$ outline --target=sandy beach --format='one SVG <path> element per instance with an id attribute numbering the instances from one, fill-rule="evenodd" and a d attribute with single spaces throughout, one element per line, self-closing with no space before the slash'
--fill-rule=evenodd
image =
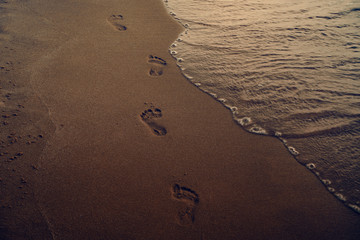
<path id="1" fill-rule="evenodd" d="M 185 79 L 167 49 L 184 29 L 170 16 L 161 0 L 80 0 L 76 1 L 34 0 L 0 0 L 0 107 L 1 111 L 0 156 L 0 239 L 174 239 L 327 239 L 360 239 L 360 216 L 331 195 L 316 177 L 296 161 L 278 139 L 247 133 L 233 121 L 230 111 Z"/>

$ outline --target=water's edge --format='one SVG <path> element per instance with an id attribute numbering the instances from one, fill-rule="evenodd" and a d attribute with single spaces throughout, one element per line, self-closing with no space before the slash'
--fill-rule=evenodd
<path id="1" fill-rule="evenodd" d="M 310 163 L 304 164 L 297 158 L 300 154 L 296 148 L 288 144 L 287 140 L 280 135 L 282 134 L 277 132 L 273 133 L 269 133 L 265 130 L 257 125 L 254 125 L 249 129 L 245 127 L 250 123 L 251 119 L 246 117 L 238 119 L 236 116 L 238 109 L 237 107 L 226 104 L 226 100 L 222 98 L 218 98 L 216 94 L 209 91 L 201 87 L 201 83 L 196 82 L 196 79 L 189 75 L 185 73 L 180 63 L 184 61 L 184 59 L 176 57 L 177 53 L 174 49 L 182 40 L 181 37 L 182 36 L 190 31 L 189 25 L 176 16 L 176 12 L 175 14 L 168 5 L 168 0 L 163 0 L 165 7 L 170 15 L 179 23 L 183 26 L 185 30 L 179 34 L 178 38 L 170 45 L 169 50 L 170 55 L 177 61 L 177 65 L 185 79 L 194 85 L 201 91 L 209 95 L 214 99 L 219 102 L 232 113 L 232 117 L 236 125 L 237 125 L 246 131 L 253 134 L 269 136 L 274 137 L 279 140 L 298 163 L 304 166 L 309 170 L 319 179 L 322 184 L 333 196 L 355 212 L 360 214 L 360 206 L 352 204 L 347 201 L 347 197 L 340 193 L 330 186 L 331 182 L 330 180 L 322 178 L 320 173 L 316 170 L 316 166 L 314 163 Z"/>

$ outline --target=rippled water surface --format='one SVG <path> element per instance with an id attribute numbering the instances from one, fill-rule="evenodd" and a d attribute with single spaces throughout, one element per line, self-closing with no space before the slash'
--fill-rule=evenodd
<path id="1" fill-rule="evenodd" d="M 164 0 L 170 13 L 185 26 L 186 30 L 170 48 L 172 55 L 176 58 L 179 66 L 186 77 L 204 91 L 212 95 L 233 111 L 234 119 L 247 130 L 256 133 L 277 136 L 288 148 L 298 161 L 312 170 L 332 193 L 355 210 L 360 212 L 360 0 L 306 0 L 302 1 L 286 0 Z"/>

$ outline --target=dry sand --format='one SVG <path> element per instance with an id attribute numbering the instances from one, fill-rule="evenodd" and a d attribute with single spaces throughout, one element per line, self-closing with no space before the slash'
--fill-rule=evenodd
<path id="1" fill-rule="evenodd" d="M 0 165 L 0 239 L 240 239 L 360 239 L 360 216 L 345 206 L 330 194 L 315 176 L 304 167 L 297 163 L 277 139 L 247 133 L 234 123 L 228 110 L 185 80 L 168 52 L 168 47 L 184 29 L 169 16 L 161 0 L 80 0 L 76 1 L 40 0 L 0 0 L 0 90 L 1 128 Z"/>

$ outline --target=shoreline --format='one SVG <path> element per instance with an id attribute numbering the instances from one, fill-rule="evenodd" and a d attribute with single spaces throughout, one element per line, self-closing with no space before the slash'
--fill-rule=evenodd
<path id="1" fill-rule="evenodd" d="M 251 86 L 252 78 L 248 76 L 234 79 L 223 70 L 221 70 L 221 65 L 230 72 L 237 68 L 236 75 L 241 75 L 243 71 L 250 71 L 246 67 L 240 71 L 240 65 L 229 67 L 235 59 L 231 61 L 222 61 L 226 56 L 212 49 L 217 39 L 230 33 L 221 31 L 219 27 L 207 26 L 207 22 L 217 25 L 222 17 L 221 9 L 217 9 L 220 13 L 207 19 L 205 11 L 200 10 L 207 6 L 211 9 L 211 4 L 204 2 L 192 6 L 186 1 L 171 1 L 174 3 L 164 1 L 169 14 L 184 26 L 185 30 L 170 47 L 170 54 L 175 58 L 182 73 L 188 81 L 195 85 L 202 91 L 208 94 L 221 103 L 232 112 L 234 121 L 245 130 L 251 133 L 275 137 L 279 139 L 298 162 L 306 167 L 322 182 L 329 192 L 351 209 L 360 214 L 359 204 L 356 184 L 357 180 L 355 168 L 357 151 L 352 151 L 350 155 L 344 151 L 335 151 L 346 146 L 356 149 L 356 144 L 352 142 L 354 138 L 350 137 L 347 142 L 329 136 L 330 132 L 347 135 L 340 129 L 344 127 L 319 130 L 315 130 L 318 126 L 313 125 L 313 130 L 302 128 L 301 121 L 316 121 L 317 111 L 322 111 L 318 109 L 321 104 L 313 109 L 314 116 L 304 119 L 306 114 L 301 117 L 292 119 L 291 115 L 280 115 L 275 118 L 270 116 L 277 115 L 272 108 L 282 112 L 291 101 L 288 97 L 295 94 L 295 101 L 307 101 L 305 97 L 299 92 L 311 90 L 307 87 L 302 91 L 298 81 L 301 77 L 288 84 L 295 84 L 298 88 L 292 93 L 276 94 L 262 99 L 261 92 L 267 97 L 267 87 L 271 88 L 272 86 L 263 87 L 262 83 L 258 86 L 264 89 L 262 91 L 256 90 Z M 253 14 L 246 15 L 248 11 L 237 9 L 240 13 L 231 17 L 235 22 L 243 15 L 244 24 L 248 26 L 253 25 L 246 20 Z M 247 108 L 246 104 L 252 104 L 253 98 L 260 98 L 265 102 L 258 105 L 261 110 L 251 107 Z M 249 33 L 246 26 L 243 32 L 240 27 L 234 34 L 245 38 Z M 241 47 L 245 52 L 239 56 L 239 60 L 244 62 L 248 59 L 253 59 L 246 53 L 246 47 Z M 303 113 L 299 108 L 306 107 L 300 104 L 292 110 L 292 114 Z M 273 75 L 282 74 L 275 70 L 268 70 L 265 79 Z M 342 163 L 342 159 L 348 159 L 347 168 L 336 168 Z M 283 100 L 283 104 L 275 104 L 264 107 L 269 100 L 277 102 Z M 218 84 L 215 77 L 210 76 L 214 74 L 220 74 L 222 80 Z M 235 43 L 229 40 L 229 48 L 236 50 Z M 247 91 L 257 91 L 254 97 L 248 95 Z M 257 73 L 267 70 L 260 67 L 253 71 Z M 275 80 L 273 84 L 281 88 L 282 83 Z M 328 104 L 326 108 L 333 108 L 339 103 Z M 236 94 L 245 96 L 240 99 L 236 100 Z M 317 94 L 312 93 L 310 98 L 318 98 Z M 340 114 L 335 110 L 333 114 L 335 118 Z M 210 66 L 201 63 L 211 61 Z M 282 122 L 281 126 L 275 126 L 278 121 Z M 261 112 L 270 110 L 261 117 Z M 290 47 L 285 42 L 282 47 Z M 255 41 L 244 42 L 248 45 Z M 273 12 L 269 10 L 269 19 Z M 292 24 L 291 15 L 288 24 Z M 261 30 L 265 26 L 256 26 Z M 273 4 L 269 3 L 270 10 Z M 200 48 L 205 48 L 202 53 Z M 265 85 L 270 83 L 265 80 Z M 353 172 L 349 166 L 353 166 Z M 310 11 L 309 5 L 306 9 Z M 288 71 L 289 77 L 292 73 Z M 270 24 L 268 27 L 275 27 Z M 207 59 L 211 54 L 212 58 Z M 208 68 L 212 70 L 206 72 Z M 330 146 L 332 142 L 335 146 Z M 249 4 L 245 6 L 250 8 Z M 300 133 L 304 131 L 308 133 Z"/>
<path id="2" fill-rule="evenodd" d="M 347 207 L 354 211 L 355 213 L 360 214 L 360 207 L 346 200 L 347 198 L 341 193 L 334 190 L 330 185 L 326 183 L 328 180 L 320 177 L 320 173 L 313 167 L 315 163 L 308 163 L 306 164 L 299 159 L 297 159 L 299 152 L 292 146 L 288 144 L 287 138 L 294 138 L 296 135 L 290 135 L 288 134 L 284 135 L 278 132 L 270 133 L 264 129 L 260 128 L 256 131 L 251 131 L 251 129 L 246 129 L 247 125 L 243 120 L 250 121 L 247 117 L 241 118 L 237 118 L 235 113 L 238 111 L 237 107 L 232 106 L 226 103 L 223 98 L 220 98 L 212 93 L 202 88 L 200 83 L 193 82 L 193 76 L 189 76 L 183 71 L 180 69 L 184 66 L 178 64 L 178 60 L 177 53 L 172 54 L 172 49 L 177 49 L 172 46 L 175 44 L 179 44 L 178 40 L 182 38 L 190 29 L 185 26 L 188 24 L 178 17 L 176 13 L 172 12 L 170 7 L 166 4 L 169 2 L 165 0 L 164 3 L 166 9 L 169 15 L 178 23 L 183 26 L 183 31 L 179 34 L 177 39 L 170 45 L 169 50 L 170 55 L 174 58 L 181 73 L 184 78 L 190 83 L 198 88 L 202 92 L 212 97 L 216 101 L 220 103 L 227 109 L 231 112 L 233 121 L 236 124 L 245 131 L 249 133 L 259 135 L 272 137 L 278 139 L 287 150 L 298 163 L 303 166 L 307 168 L 323 185 L 331 195 L 332 195 Z M 297 133 L 296 137 L 301 137 Z M 305 134 L 301 136 L 308 136 Z"/>
<path id="3" fill-rule="evenodd" d="M 29 216 L 24 234 L 10 239 L 24 239 L 42 234 L 41 239 L 271 239 L 357 239 L 360 235 L 360 217 L 333 197 L 311 173 L 294 159 L 278 139 L 248 133 L 235 124 L 229 111 L 207 94 L 202 93 L 183 77 L 167 48 L 183 29 L 168 13 L 161 0 L 118 1 L 84 1 L 41 4 L 41 0 L 26 2 L 22 12 L 13 12 L 18 20 L 25 13 L 31 27 L 16 23 L 18 36 L 24 36 L 44 47 L 38 58 L 25 52 L 24 59 L 38 59 L 20 68 L 17 81 L 29 78 L 32 87 L 42 101 L 32 104 L 39 107 L 42 102 L 46 107 L 38 117 L 18 115 L 24 121 L 38 119 L 43 121 L 32 121 L 36 129 L 31 135 L 37 136 L 38 144 L 31 149 L 22 150 L 27 168 L 18 161 L 10 162 L 20 177 L 8 176 L 16 182 L 21 176 L 34 194 L 34 199 L 25 197 L 23 206 L 36 206 L 37 214 L 21 206 L 6 213 L 12 223 Z M 19 153 L 26 145 L 25 141 L 16 147 Z M 28 222 L 35 217 L 38 223 L 35 227 Z M 19 190 L 8 188 L 9 197 Z M 12 231 L 23 231 L 16 223 Z M 37 9 L 35 13 L 24 9 Z M 27 41 L 24 49 L 32 45 Z M 22 112 L 29 111 L 27 104 Z M 2 174 L 9 170 L 3 168 Z M 36 170 L 29 168 L 33 164 Z M 25 91 L 30 91 L 26 84 Z"/>

